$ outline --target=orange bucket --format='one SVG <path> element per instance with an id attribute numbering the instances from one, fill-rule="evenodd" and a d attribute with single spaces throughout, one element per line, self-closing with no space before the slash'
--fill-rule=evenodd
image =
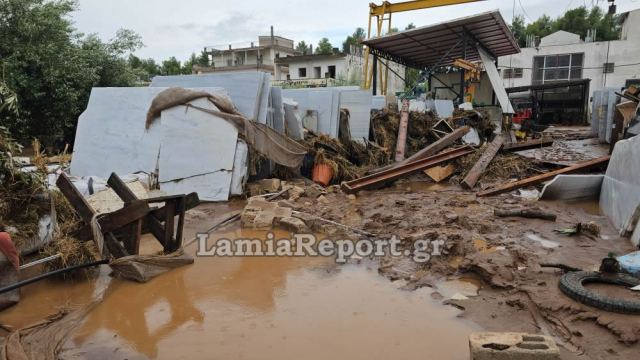
<path id="1" fill-rule="evenodd" d="M 312 171 L 312 180 L 315 182 L 324 186 L 328 186 L 333 176 L 333 172 L 330 166 L 326 164 L 315 164 Z"/>

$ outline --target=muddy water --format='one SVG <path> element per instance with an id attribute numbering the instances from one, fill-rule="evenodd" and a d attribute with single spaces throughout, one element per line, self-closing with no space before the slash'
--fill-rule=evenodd
<path id="1" fill-rule="evenodd" d="M 0 323 L 20 326 L 42 318 L 60 306 L 71 303 L 79 304 L 88 302 L 99 287 L 107 286 L 105 300 L 93 310 L 65 347 L 65 356 L 70 358 L 185 359 L 280 359 L 293 358 L 316 359 L 338 358 L 359 359 L 468 359 L 467 337 L 470 332 L 479 330 L 478 326 L 457 317 L 458 310 L 442 305 L 430 296 L 432 290 L 426 288 L 411 292 L 398 290 L 397 285 L 379 276 L 375 269 L 362 265 L 335 266 L 329 259 L 293 258 L 200 258 L 193 265 L 175 270 L 144 284 L 139 284 L 110 278 L 104 268 L 98 280 L 64 284 L 49 281 L 24 288 L 22 302 L 17 306 L 0 314 Z M 242 236 L 264 238 L 264 233 L 235 230 L 215 237 Z M 148 252 L 157 246 L 152 242 L 146 242 Z M 285 237 L 286 233 L 278 232 L 276 237 Z"/>

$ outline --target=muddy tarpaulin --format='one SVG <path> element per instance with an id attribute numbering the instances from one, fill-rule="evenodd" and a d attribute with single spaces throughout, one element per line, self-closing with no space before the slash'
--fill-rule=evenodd
<path id="1" fill-rule="evenodd" d="M 118 258 L 109 264 L 111 268 L 118 276 L 139 282 L 146 282 L 155 277 L 175 268 L 194 263 L 193 258 L 187 254 L 185 254 L 182 248 L 173 253 L 165 255 L 135 255 Z"/>
<path id="2" fill-rule="evenodd" d="M 229 98 L 210 94 L 205 92 L 190 90 L 182 88 L 170 88 L 156 95 L 147 114 L 146 127 L 148 128 L 163 110 L 180 105 L 188 106 L 224 119 L 235 125 L 248 143 L 255 151 L 277 163 L 284 166 L 299 168 L 307 151 L 306 147 L 271 128 L 266 125 L 249 120 L 237 111 Z M 206 98 L 220 110 L 207 109 L 189 104 L 189 102 L 199 98 Z"/>

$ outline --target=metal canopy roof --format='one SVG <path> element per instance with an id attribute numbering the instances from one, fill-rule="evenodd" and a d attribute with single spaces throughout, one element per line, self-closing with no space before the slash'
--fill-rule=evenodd
<path id="1" fill-rule="evenodd" d="M 447 22 L 422 27 L 366 40 L 362 42 L 370 48 L 371 53 L 383 58 L 409 66 L 422 69 L 438 66 L 451 65 L 456 58 L 464 58 L 472 61 L 480 59 L 476 46 L 476 44 L 482 46 L 493 58 L 519 53 L 520 49 L 513 35 L 498 10 L 467 17 L 461 18 Z"/>

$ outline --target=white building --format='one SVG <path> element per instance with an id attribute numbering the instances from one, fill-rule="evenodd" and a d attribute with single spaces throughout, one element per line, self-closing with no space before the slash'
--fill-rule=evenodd
<path id="1" fill-rule="evenodd" d="M 505 88 L 580 79 L 590 79 L 590 95 L 593 91 L 605 88 L 620 88 L 640 83 L 640 8 L 623 14 L 623 22 L 620 40 L 590 42 L 581 39 L 579 35 L 563 31 L 558 31 L 540 39 L 538 46 L 522 48 L 521 53 L 498 58 L 498 62 Z"/>
<path id="2" fill-rule="evenodd" d="M 363 86 L 364 57 L 358 52 L 354 54 L 344 54 L 340 53 L 325 55 L 316 54 L 282 57 L 276 59 L 275 84 L 287 84 L 302 87 L 345 85 Z M 389 67 L 399 75 L 395 75 L 389 70 L 388 77 L 388 93 L 392 94 L 395 92 L 404 90 L 404 67 L 389 61 Z M 378 94 L 380 94 L 380 84 L 378 84 Z"/>
<path id="3" fill-rule="evenodd" d="M 279 57 L 283 57 L 300 54 L 294 48 L 294 41 L 283 37 L 271 35 L 258 36 L 257 46 L 254 42 L 247 44 L 248 45 L 234 48 L 231 44 L 225 49 L 219 49 L 206 46 L 205 51 L 209 54 L 212 65 L 211 67 L 195 67 L 194 72 L 198 73 L 240 71 L 252 71 L 250 70 L 269 72 L 275 76 L 275 62 Z"/>

